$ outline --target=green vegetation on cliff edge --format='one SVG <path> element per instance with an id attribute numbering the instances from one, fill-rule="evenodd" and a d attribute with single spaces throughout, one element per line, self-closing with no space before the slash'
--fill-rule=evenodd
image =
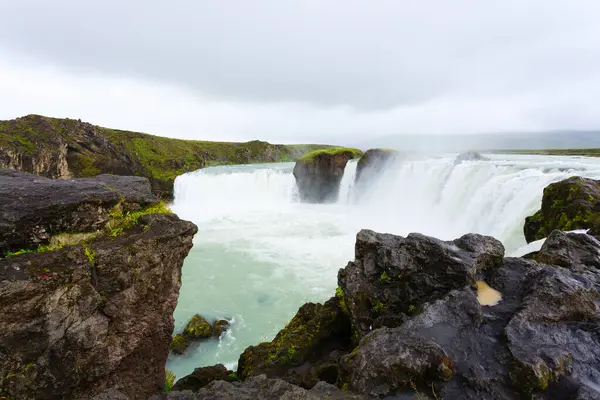
<path id="1" fill-rule="evenodd" d="M 7 166 L 2 164 L 3 157 L 26 172 L 31 172 L 50 177 L 62 177 L 56 166 L 61 153 L 66 157 L 70 174 L 75 177 L 89 177 L 104 173 L 144 176 L 150 179 L 154 192 L 160 194 L 172 195 L 172 188 L 175 177 L 183 173 L 214 165 L 222 165 L 293 161 L 309 152 L 330 147 L 326 145 L 309 144 L 303 145 L 275 145 L 257 140 L 243 143 L 172 139 L 148 134 L 100 127 L 79 120 L 51 118 L 37 115 L 29 115 L 24 117 L 6 121 L 0 121 L 0 167 Z"/>
<path id="2" fill-rule="evenodd" d="M 361 150 L 352 148 L 340 147 L 330 147 L 325 149 L 319 149 L 305 154 L 298 159 L 300 161 L 310 161 L 319 156 L 325 155 L 329 155 L 333 156 L 347 154 L 351 156 L 350 158 L 352 159 L 360 157 L 363 153 Z"/>

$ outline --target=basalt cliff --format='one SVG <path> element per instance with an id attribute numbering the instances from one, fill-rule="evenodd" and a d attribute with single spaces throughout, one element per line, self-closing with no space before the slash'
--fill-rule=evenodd
<path id="1" fill-rule="evenodd" d="M 116 398 L 111 393 L 131 399 L 148 399 L 152 394 L 162 392 L 165 385 L 165 364 L 173 330 L 173 313 L 178 299 L 183 261 L 191 248 L 196 226 L 173 215 L 152 195 L 148 179 L 105 175 L 93 179 L 53 180 L 16 171 L 0 170 L 0 399 L 71 399 Z"/>
<path id="2" fill-rule="evenodd" d="M 0 122 L 0 167 L 18 170 L 52 178 L 90 177 L 101 174 L 141 176 L 149 179 L 153 192 L 163 198 L 172 198 L 174 179 L 180 174 L 213 165 L 258 163 L 292 161 L 311 151 L 328 147 L 321 145 L 276 145 L 259 141 L 236 143 L 172 139 L 145 134 L 101 127 L 77 120 L 52 118 L 36 115 L 29 115 L 24 117 Z"/>

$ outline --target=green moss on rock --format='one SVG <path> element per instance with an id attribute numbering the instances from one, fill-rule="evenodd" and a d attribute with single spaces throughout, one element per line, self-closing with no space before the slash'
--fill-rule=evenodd
<path id="1" fill-rule="evenodd" d="M 321 149 L 307 153 L 297 160 L 305 162 L 311 161 L 316 158 L 322 156 L 335 156 L 346 155 L 350 159 L 358 158 L 362 155 L 362 151 L 358 149 L 343 147 L 333 147 L 325 149 Z"/>
<path id="2" fill-rule="evenodd" d="M 349 351 L 351 331 L 349 319 L 340 306 L 340 300 L 335 297 L 323 304 L 307 303 L 303 305 L 292 319 L 277 335 L 272 341 L 247 348 L 239 358 L 237 375 L 242 379 L 252 376 L 263 374 L 274 376 L 285 377 L 287 371 L 291 368 L 314 360 L 323 359 L 330 351 L 337 350 Z"/>
<path id="3" fill-rule="evenodd" d="M 524 228 L 525 239 L 529 242 L 545 238 L 555 229 L 566 231 L 581 229 L 590 229 L 590 233 L 595 234 L 600 231 L 600 181 L 579 177 L 572 177 L 565 180 L 548 185 L 544 190 L 541 209 L 533 215 L 526 218 Z"/>
<path id="4" fill-rule="evenodd" d="M 183 354 L 189 345 L 189 341 L 187 337 L 181 334 L 176 334 L 173 338 L 173 339 L 169 347 L 170 350 L 174 353 L 179 355 Z"/>
<path id="5" fill-rule="evenodd" d="M 210 338 L 213 332 L 213 329 L 210 323 L 203 317 L 198 314 L 195 314 L 186 325 L 183 331 L 183 335 L 184 335 L 191 339 L 195 339 Z"/>

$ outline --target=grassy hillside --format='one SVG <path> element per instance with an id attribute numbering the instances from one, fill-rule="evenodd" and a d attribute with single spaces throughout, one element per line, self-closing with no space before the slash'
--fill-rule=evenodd
<path id="1" fill-rule="evenodd" d="M 86 177 L 104 173 L 144 176 L 150 178 L 154 191 L 167 196 L 172 195 L 173 182 L 176 176 L 186 172 L 214 165 L 293 161 L 309 152 L 330 147 L 326 145 L 275 145 L 260 141 L 252 141 L 244 143 L 200 141 L 174 139 L 96 126 L 79 120 L 51 118 L 37 115 L 30 115 L 16 120 L 0 121 L 0 167 L 10 167 L 50 177 L 65 177 L 64 166 L 68 166 L 68 175 L 76 177 Z"/>

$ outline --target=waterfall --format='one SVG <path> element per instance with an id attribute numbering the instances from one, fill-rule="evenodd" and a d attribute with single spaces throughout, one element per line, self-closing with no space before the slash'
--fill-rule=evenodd
<path id="1" fill-rule="evenodd" d="M 338 198 L 338 203 L 345 204 L 351 203 L 352 199 L 352 189 L 353 189 L 356 177 L 358 161 L 356 160 L 350 160 L 347 164 L 345 168 L 343 177 L 341 181 L 340 186 Z"/>
<path id="2" fill-rule="evenodd" d="M 191 251 L 184 264 L 179 301 L 175 313 L 175 331 L 180 331 L 192 315 L 199 313 L 210 319 L 223 318 L 234 319 L 230 331 L 219 340 L 204 342 L 184 357 L 170 357 L 168 367 L 181 377 L 189 373 L 196 367 L 221 363 L 234 366 L 245 347 L 272 338 L 291 318 L 302 303 L 309 301 L 324 301 L 331 297 L 337 285 L 337 271 L 353 259 L 356 233 L 363 228 L 402 235 L 419 232 L 445 239 L 453 239 L 470 232 L 492 235 L 504 242 L 508 254 L 522 254 L 539 248 L 541 241 L 526 247 L 522 229 L 525 217 L 540 208 L 543 188 L 550 183 L 575 175 L 600 179 L 600 160 L 590 158 L 492 155 L 490 161 L 468 161 L 454 166 L 454 154 L 436 158 L 417 158 L 389 163 L 382 171 L 354 185 L 357 162 L 349 162 L 341 182 L 338 202 L 331 204 L 309 204 L 300 202 L 292 171 L 294 163 L 212 167 L 182 175 L 176 179 L 173 209 L 181 218 L 193 221 L 200 228 Z"/>

